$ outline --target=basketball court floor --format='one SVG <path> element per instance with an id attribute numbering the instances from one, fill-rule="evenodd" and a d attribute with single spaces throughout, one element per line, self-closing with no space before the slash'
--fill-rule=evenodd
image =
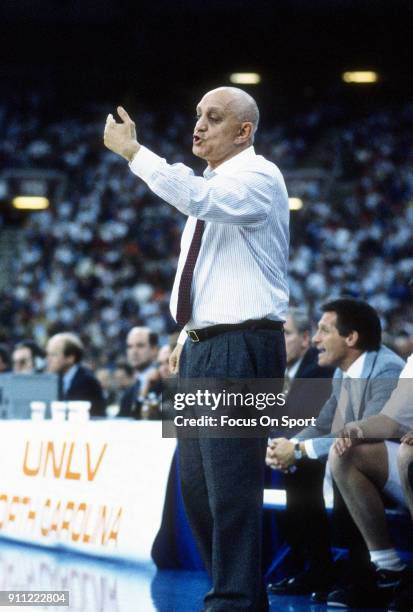
<path id="1" fill-rule="evenodd" d="M 68 590 L 70 603 L 68 607 L 48 606 L 43 607 L 31 606 L 24 606 L 24 610 L 37 610 L 83 612 L 196 612 L 202 609 L 203 594 L 209 589 L 209 581 L 206 573 L 190 571 L 157 571 L 153 564 L 131 564 L 95 559 L 80 555 L 17 544 L 10 541 L 0 540 L 0 591 L 11 591 Z M 321 605 L 311 605 L 307 597 L 279 597 L 275 596 L 270 598 L 271 612 L 321 612 L 328 609 Z M 0 606 L 0 610 L 18 611 L 19 607 L 7 606 Z"/>

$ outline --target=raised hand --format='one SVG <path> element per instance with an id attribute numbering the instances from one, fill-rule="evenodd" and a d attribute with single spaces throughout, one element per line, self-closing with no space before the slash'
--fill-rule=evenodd
<path id="1" fill-rule="evenodd" d="M 140 146 L 137 140 L 135 123 L 131 119 L 126 111 L 123 107 L 119 106 L 117 108 L 118 115 L 121 119 L 121 123 L 117 123 L 112 114 L 109 114 L 106 121 L 104 132 L 104 143 L 107 148 L 123 157 L 130 162 L 140 148 Z"/>

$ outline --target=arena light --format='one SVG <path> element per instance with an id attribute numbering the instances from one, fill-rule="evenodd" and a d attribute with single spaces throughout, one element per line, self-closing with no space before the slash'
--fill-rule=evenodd
<path id="1" fill-rule="evenodd" d="M 258 85 L 261 81 L 261 74 L 250 72 L 252 73 L 242 72 L 239 73 L 232 73 L 230 76 L 230 82 L 234 84 L 241 85 Z"/>
<path id="2" fill-rule="evenodd" d="M 303 203 L 302 199 L 295 197 L 290 197 L 289 200 L 289 209 L 294 211 L 302 209 L 303 205 Z"/>
<path id="3" fill-rule="evenodd" d="M 36 196 L 18 196 L 13 199 L 12 203 L 14 208 L 22 210 L 46 210 L 49 206 L 49 202 L 48 198 L 44 197 Z"/>
<path id="4" fill-rule="evenodd" d="M 347 71 L 342 74 L 342 79 L 345 83 L 368 84 L 375 83 L 378 81 L 379 77 L 378 73 L 374 71 Z"/>

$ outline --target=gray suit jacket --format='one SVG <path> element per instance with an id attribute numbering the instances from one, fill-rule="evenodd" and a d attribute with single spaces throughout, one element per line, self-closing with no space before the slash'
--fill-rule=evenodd
<path id="1" fill-rule="evenodd" d="M 403 360 L 387 347 L 382 346 L 379 351 L 367 352 L 361 378 L 356 381 L 352 378 L 350 393 L 350 401 L 346 411 L 345 423 L 377 414 L 381 411 L 397 384 L 399 375 L 405 364 Z M 343 372 L 337 367 L 332 382 L 332 393 L 321 410 L 314 426 L 309 426 L 294 436 L 296 439 L 303 440 L 312 439 L 314 451 L 320 459 L 327 456 L 335 437 L 331 430 L 339 399 L 343 380 Z"/>

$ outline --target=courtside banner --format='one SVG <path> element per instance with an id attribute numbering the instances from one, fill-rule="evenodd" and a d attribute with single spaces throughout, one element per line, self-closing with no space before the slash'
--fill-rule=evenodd
<path id="1" fill-rule="evenodd" d="M 128 559 L 136 561 L 149 561 L 153 541 L 160 526 L 168 475 L 176 443 L 172 440 L 162 439 L 161 422 L 112 421 L 90 421 L 84 424 L 47 421 L 1 421 L 0 426 L 0 536 L 52 547 L 63 547 L 95 555 Z"/>

